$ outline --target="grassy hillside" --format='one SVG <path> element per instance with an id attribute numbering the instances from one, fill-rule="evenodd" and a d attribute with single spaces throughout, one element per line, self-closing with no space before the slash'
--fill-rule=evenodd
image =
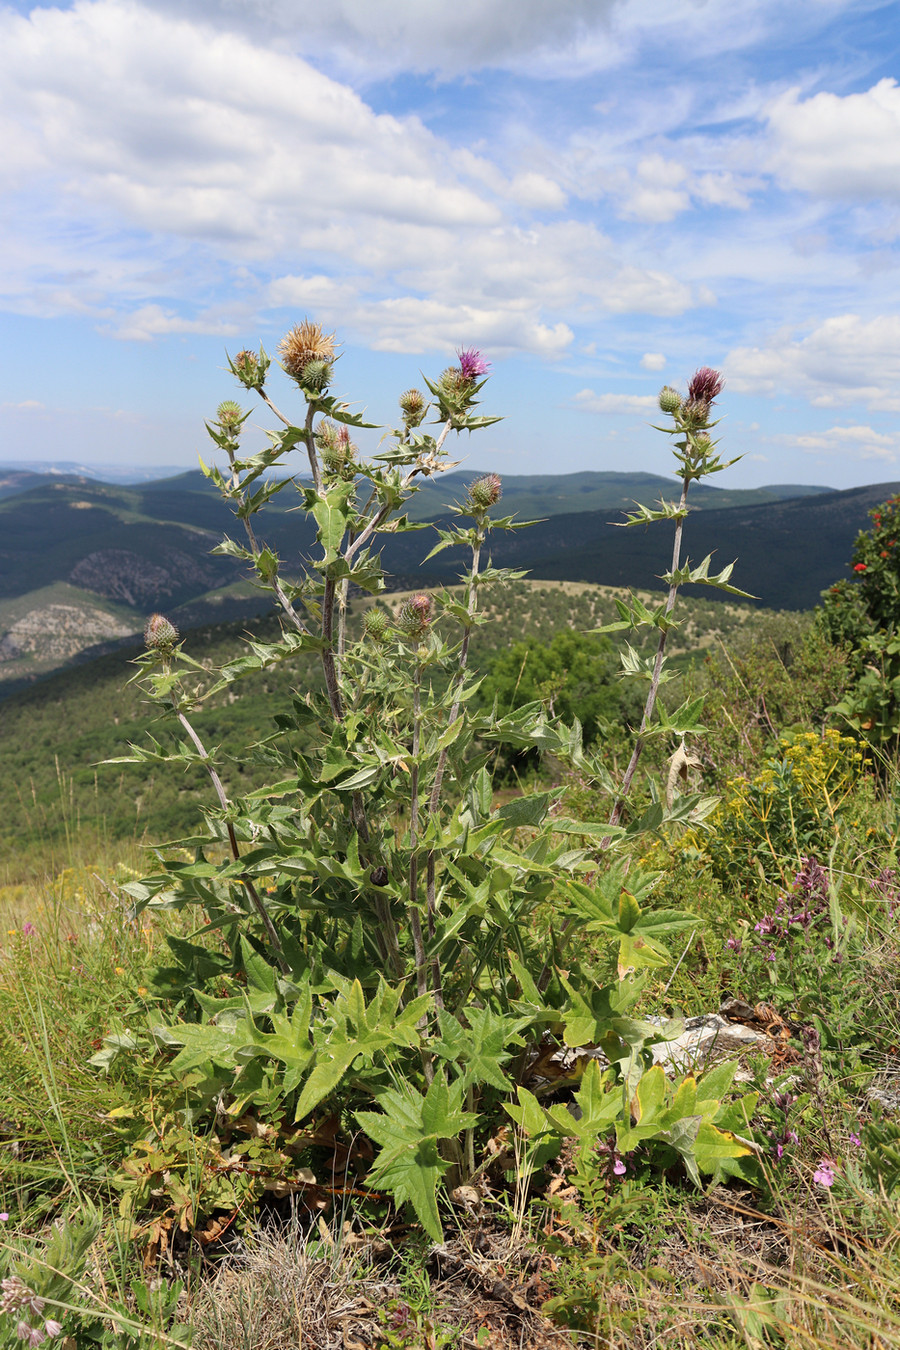
<path id="1" fill-rule="evenodd" d="M 171 728 L 154 724 L 154 713 L 130 678 L 135 673 L 129 662 L 138 649 L 130 646 L 61 673 L 5 700 L 0 725 L 0 853 L 15 870 L 15 859 L 40 854 L 64 863 L 69 842 L 77 836 L 83 849 L 99 841 L 136 837 L 155 841 L 187 832 L 195 821 L 198 802 L 207 800 L 206 780 L 199 772 L 179 777 L 155 773 L 151 766 L 101 766 L 100 761 L 127 753 L 128 742 L 144 743 L 148 731 L 165 738 Z M 487 669 L 494 654 L 528 635 L 543 643 L 565 628 L 588 631 L 615 618 L 614 590 L 575 583 L 525 581 L 484 594 L 491 622 L 475 631 L 471 659 L 476 669 Z M 273 714 L 287 707 L 292 693 L 319 684 L 319 669 L 313 657 L 300 657 L 295 664 L 246 678 L 237 701 L 227 692 L 206 704 L 194 720 L 207 745 L 222 747 L 224 780 L 243 789 L 264 780 L 265 769 L 227 757 L 272 724 Z M 673 644 L 683 657 L 758 620 L 758 610 L 704 601 L 690 605 L 690 616 Z M 204 664 L 215 665 L 238 654 L 242 632 L 265 638 L 275 633 L 275 618 L 267 617 L 245 623 L 213 625 L 187 633 L 186 651 Z M 356 601 L 353 619 L 357 624 L 369 601 Z M 403 598 L 400 592 L 388 602 L 397 607 Z"/>

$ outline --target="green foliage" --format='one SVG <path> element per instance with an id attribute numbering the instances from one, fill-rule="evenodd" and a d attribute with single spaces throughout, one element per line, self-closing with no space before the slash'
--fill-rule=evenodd
<path id="1" fill-rule="evenodd" d="M 567 630 L 556 634 L 547 644 L 530 637 L 496 653 L 477 693 L 478 706 L 487 710 L 495 703 L 503 714 L 536 702 L 544 704 L 550 714 L 570 723 L 577 718 L 582 727 L 585 743 L 590 745 L 613 724 L 623 727 L 640 717 L 640 700 L 636 691 L 618 680 L 620 664 L 609 638 Z"/>
<path id="2" fill-rule="evenodd" d="M 830 639 L 844 643 L 849 649 L 855 681 L 836 704 L 834 711 L 875 746 L 895 748 L 900 734 L 900 522 L 900 496 L 892 497 L 869 512 L 873 527 L 857 535 L 853 555 L 854 580 L 841 580 L 824 593 L 819 622 Z"/>
<path id="3" fill-rule="evenodd" d="M 283 631 L 215 669 L 189 655 L 160 618 L 150 626 L 137 680 L 151 701 L 171 718 L 177 740 L 133 747 L 129 761 L 205 771 L 212 792 L 203 832 L 182 843 L 189 853 L 162 855 L 155 873 L 123 886 L 137 914 L 158 909 L 193 916 L 195 932 L 169 934 L 170 959 L 152 981 L 159 1003 L 142 1027 L 112 1030 L 93 1063 L 105 1072 L 138 1055 L 153 1063 L 154 1099 L 186 1104 L 165 1129 L 137 1108 L 129 1156 L 116 1180 L 132 1227 L 150 1210 L 155 1243 L 174 1226 L 189 1230 L 211 1208 L 239 1208 L 255 1191 L 229 1174 L 243 1150 L 222 1136 L 246 1117 L 273 1131 L 272 1148 L 256 1152 L 252 1176 L 287 1185 L 287 1131 L 300 1127 L 318 1142 L 326 1119 L 369 1194 L 410 1206 L 429 1237 L 441 1239 L 440 1185 L 460 1186 L 478 1174 L 503 1101 L 517 1088 L 524 1110 L 538 1108 L 531 1086 L 546 1036 L 604 1052 L 610 1069 L 588 1068 L 578 1092 L 583 1173 L 600 1127 L 633 1146 L 656 1139 L 682 1160 L 694 1183 L 747 1151 L 717 1127 L 723 1103 L 689 1086 L 660 1094 L 650 1048 L 675 1032 L 629 1015 L 650 971 L 669 962 L 664 939 L 690 925 L 687 916 L 646 905 L 655 878 L 595 856 L 672 821 L 697 821 L 711 804 L 689 795 L 654 801 L 634 819 L 619 823 L 633 763 L 608 821 L 572 820 L 559 813 L 557 790 L 531 791 L 499 803 L 488 766 L 500 747 L 542 755 L 597 776 L 601 762 L 586 759 L 579 707 L 595 725 L 623 705 L 609 678 L 607 640 L 565 632 L 549 645 L 536 698 L 485 696 L 469 664 L 473 637 L 482 625 L 484 588 L 517 583 L 520 574 L 486 564 L 493 536 L 518 527 L 493 513 L 501 488 L 495 476 L 466 493 L 431 553 L 454 551 L 467 559 L 463 591 L 414 594 L 376 622 L 352 626 L 346 613 L 351 584 L 376 597 L 383 589 L 380 537 L 406 527 L 403 508 L 417 484 L 442 468 L 449 434 L 480 429 L 496 419 L 473 413 L 485 366 L 476 352 L 429 384 L 441 430 L 429 435 L 407 392 L 402 427 L 388 433 L 374 462 L 357 462 L 345 428 L 360 421 L 309 375 L 311 348 L 333 349 L 316 325 L 303 323 L 281 347 L 303 340 L 299 367 L 305 416 L 270 436 L 270 449 L 246 458 L 239 449 L 243 410 L 230 404 L 208 431 L 228 465 L 204 469 L 245 525 L 246 545 L 226 540 L 225 550 L 249 562 L 280 608 Z M 245 753 L 267 776 L 249 789 L 220 773 L 221 751 L 201 733 L 199 718 L 208 701 L 298 659 L 318 662 L 322 680 L 295 694 Z M 628 646 L 621 664 L 650 681 L 637 742 L 682 740 L 699 728 L 700 699 L 688 699 L 670 711 L 655 702 L 677 590 L 686 577 L 725 586 L 731 570 L 707 579 L 707 564 L 680 570 L 677 547 L 665 609 L 655 618 L 636 596 L 623 603 L 629 628 L 655 628 L 655 653 Z M 275 494 L 267 474 L 298 446 L 305 450 L 313 483 L 297 482 L 300 509 L 316 532 L 312 558 L 300 583 L 284 575 L 276 548 L 261 544 L 254 519 Z M 618 978 L 595 988 L 543 941 L 534 916 L 550 903 L 562 935 L 580 924 L 615 951 Z M 691 482 L 724 467 L 708 437 L 710 395 L 691 400 L 673 418 L 683 502 Z M 589 688 L 605 658 L 605 706 Z M 545 1107 L 558 1130 L 573 1118 L 564 1105 Z M 252 367 L 253 387 L 265 398 L 262 354 Z M 500 656 L 498 680 L 510 680 L 512 666 Z M 361 1126 L 369 1155 L 352 1141 Z"/>
<path id="4" fill-rule="evenodd" d="M 728 779 L 743 776 L 752 777 L 761 761 L 774 752 L 781 734 L 820 730 L 829 722 L 828 710 L 843 693 L 849 677 L 847 648 L 832 641 L 809 615 L 785 614 L 761 614 L 753 621 L 718 638 L 702 669 L 689 683 L 705 692 L 704 717 L 708 730 L 704 740 L 704 767 L 712 771 L 717 787 L 724 788 Z"/>

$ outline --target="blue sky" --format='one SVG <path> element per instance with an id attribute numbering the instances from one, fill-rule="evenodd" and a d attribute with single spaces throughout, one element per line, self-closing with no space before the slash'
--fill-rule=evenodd
<path id="1" fill-rule="evenodd" d="M 725 372 L 724 449 L 745 458 L 727 474 L 727 486 L 797 481 L 843 486 L 900 479 L 900 22 L 897 5 L 855 0 L 333 0 L 84 0 L 55 7 L 0 4 L 0 116 L 3 142 L 0 271 L 0 461 L 53 459 L 192 466 L 204 448 L 202 422 L 233 389 L 223 354 L 262 342 L 272 352 L 285 329 L 307 315 L 336 330 L 343 344 L 336 387 L 378 422 L 392 423 L 397 393 L 444 367 L 458 346 L 478 346 L 494 363 L 484 407 L 506 421 L 455 449 L 474 467 L 512 473 L 669 468 L 664 439 L 648 428 L 661 383 L 681 384 L 704 363 Z"/>

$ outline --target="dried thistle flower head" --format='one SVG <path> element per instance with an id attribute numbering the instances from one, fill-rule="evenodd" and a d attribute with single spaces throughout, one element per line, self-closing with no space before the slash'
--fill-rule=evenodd
<path id="1" fill-rule="evenodd" d="M 238 403 L 233 400 L 226 400 L 219 404 L 216 415 L 219 425 L 225 430 L 236 430 L 240 428 L 243 417 L 243 411 Z"/>
<path id="2" fill-rule="evenodd" d="M 470 504 L 484 511 L 497 503 L 502 495 L 502 485 L 500 477 L 495 473 L 491 473 L 472 482 L 468 488 L 468 495 Z"/>
<path id="3" fill-rule="evenodd" d="M 397 619 L 397 626 L 407 637 L 416 638 L 423 636 L 431 623 L 432 615 L 432 600 L 429 595 L 420 593 L 414 596 L 401 607 Z"/>
<path id="4" fill-rule="evenodd" d="M 323 362 L 329 365 L 335 360 L 335 349 L 334 334 L 328 335 L 324 333 L 320 324 L 305 319 L 290 330 L 281 341 L 278 349 L 285 369 L 289 375 L 301 381 L 306 367 L 315 362 Z"/>
<path id="5" fill-rule="evenodd" d="M 673 414 L 681 408 L 682 404 L 682 398 L 673 387 L 666 385 L 660 392 L 658 398 L 659 406 L 662 412 L 669 414 Z"/>
<path id="6" fill-rule="evenodd" d="M 162 614 L 156 613 L 151 615 L 147 622 L 144 633 L 144 637 L 147 648 L 165 655 L 172 652 L 178 640 L 178 629 Z"/>

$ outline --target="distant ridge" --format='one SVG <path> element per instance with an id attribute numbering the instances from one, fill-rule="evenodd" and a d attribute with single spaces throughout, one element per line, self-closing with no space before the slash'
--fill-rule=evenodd
<path id="1" fill-rule="evenodd" d="M 0 482 L 0 572 L 0 690 L 28 683 L 80 658 L 90 648 L 127 640 L 154 610 L 168 613 L 183 628 L 246 618 L 269 609 L 269 597 L 254 586 L 242 562 L 212 552 L 224 533 L 239 539 L 241 528 L 208 480 L 197 469 L 168 478 L 128 485 L 108 484 L 77 475 L 39 475 L 30 481 Z M 887 482 L 839 492 L 800 484 L 734 491 L 699 486 L 685 529 L 685 551 L 695 564 L 711 551 L 716 570 L 738 558 L 733 581 L 767 607 L 805 609 L 816 605 L 822 590 L 847 572 L 856 534 L 868 525 L 869 509 L 900 489 L 900 484 Z M 671 533 L 664 524 L 623 529 L 614 524 L 635 502 L 675 497 L 678 482 L 649 473 L 595 473 L 535 477 L 506 475 L 500 511 L 534 523 L 529 529 L 492 535 L 493 561 L 527 570 L 533 578 L 657 589 L 670 557 Z M 385 535 L 379 543 L 389 585 L 398 589 L 455 580 L 463 560 L 452 549 L 423 564 L 434 540 L 428 530 Z M 296 510 L 296 496 L 291 490 L 277 495 L 258 524 L 258 537 L 281 555 L 287 576 L 298 574 L 303 556 L 316 548 L 314 524 Z M 456 471 L 426 483 L 410 504 L 412 518 L 448 521 L 447 505 L 460 501 L 477 472 Z"/>

